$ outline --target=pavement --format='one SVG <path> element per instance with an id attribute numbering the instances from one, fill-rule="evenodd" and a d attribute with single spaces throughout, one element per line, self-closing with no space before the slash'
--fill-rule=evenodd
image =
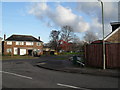
<path id="1" fill-rule="evenodd" d="M 106 70 L 96 68 L 82 67 L 81 67 L 78 65 L 73 65 L 72 62 L 66 59 L 67 60 L 58 60 L 57 57 L 58 56 L 54 57 L 53 57 L 46 60 L 43 60 L 37 63 L 36 66 L 46 69 L 57 71 L 66 72 L 71 73 L 86 74 L 100 76 L 106 76 L 119 78 L 120 74 L 118 70 L 114 69 L 104 69 Z"/>

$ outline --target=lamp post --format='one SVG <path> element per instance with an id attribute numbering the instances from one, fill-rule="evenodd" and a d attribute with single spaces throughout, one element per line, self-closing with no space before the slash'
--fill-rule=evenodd
<path id="1" fill-rule="evenodd" d="M 97 0 L 101 3 L 102 11 L 102 24 L 103 36 L 103 69 L 106 69 L 105 62 L 105 48 L 104 35 L 104 17 L 103 6 L 103 2 L 101 0 Z"/>

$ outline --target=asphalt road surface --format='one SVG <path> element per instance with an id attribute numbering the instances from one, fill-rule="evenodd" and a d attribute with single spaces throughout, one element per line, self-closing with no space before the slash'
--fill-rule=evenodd
<path id="1" fill-rule="evenodd" d="M 95 88 L 118 88 L 118 78 L 109 77 L 99 76 L 84 74 L 80 74 L 70 73 L 55 71 L 45 69 L 35 66 L 36 63 L 42 60 L 42 57 L 41 59 L 29 60 L 13 60 L 3 61 L 2 64 L 2 71 L 0 71 L 1 74 L 2 72 L 2 87 L 5 88 L 74 88 L 84 90 L 91 90 Z"/>

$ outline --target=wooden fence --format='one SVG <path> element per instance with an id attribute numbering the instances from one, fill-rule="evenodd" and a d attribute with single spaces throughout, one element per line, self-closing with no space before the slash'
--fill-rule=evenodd
<path id="1" fill-rule="evenodd" d="M 88 66 L 99 67 L 103 67 L 103 53 L 102 44 L 88 44 L 90 45 L 86 45 L 85 49 L 85 53 L 86 63 Z M 109 68 L 120 68 L 120 43 L 116 43 L 114 44 L 106 44 L 105 47 L 106 63 L 106 67 Z"/>

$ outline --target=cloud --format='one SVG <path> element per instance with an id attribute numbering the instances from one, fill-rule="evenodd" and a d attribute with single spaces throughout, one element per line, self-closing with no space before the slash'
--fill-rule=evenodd
<path id="1" fill-rule="evenodd" d="M 44 14 L 44 13 L 48 8 L 47 4 L 45 3 L 36 3 L 30 8 L 29 13 L 30 14 L 37 15 L 38 16 Z"/>
<path id="2" fill-rule="evenodd" d="M 100 38 L 101 36 L 102 38 L 102 26 L 101 24 L 102 20 L 101 22 L 102 18 L 101 10 L 101 6 L 100 2 L 88 2 L 90 3 L 83 2 L 79 2 L 81 3 L 77 3 L 76 11 L 81 12 L 79 13 L 83 13 L 88 16 L 92 20 L 90 24 L 90 30 L 94 30 L 94 33 L 98 34 Z M 105 32 L 105 36 L 111 32 L 111 27 L 110 22 L 118 21 L 118 3 L 116 2 L 105 2 L 103 3 L 104 5 L 104 20 Z"/>
<path id="3" fill-rule="evenodd" d="M 99 24 L 98 18 L 93 18 L 91 24 L 90 23 L 90 27 L 91 25 L 90 30 L 95 32 L 95 33 L 99 32 L 102 28 L 102 24 L 100 22 Z"/>
<path id="4" fill-rule="evenodd" d="M 71 21 L 75 21 L 77 17 L 76 15 L 72 13 L 71 9 L 64 8 L 63 6 L 59 5 L 58 7 L 57 5 L 56 12 L 52 15 L 49 17 L 56 23 L 61 26 L 66 25 L 64 24 L 69 24 L 69 25 L 73 22 Z"/>
<path id="5" fill-rule="evenodd" d="M 101 21 L 101 6 L 100 2 L 91 2 L 87 3 L 85 2 L 81 2 L 77 4 L 77 6 L 76 10 L 80 12 L 87 14 L 85 15 L 90 15 L 92 17 L 98 17 L 100 23 Z M 103 6 L 104 10 L 104 18 L 106 23 L 112 21 L 118 20 L 118 3 L 116 2 L 104 2 L 103 4 L 104 8 Z"/>
<path id="6" fill-rule="evenodd" d="M 87 22 L 85 17 L 77 14 L 73 13 L 73 8 L 70 7 L 66 5 L 67 6 L 62 6 L 60 2 L 58 5 L 58 3 L 56 4 L 54 9 L 46 2 L 42 2 L 40 3 L 35 3 L 32 5 L 31 6 L 28 11 L 29 14 L 33 15 L 46 24 L 47 26 L 52 27 L 61 27 L 65 25 L 67 25 L 71 26 L 74 30 L 74 32 L 83 32 L 83 33 L 87 31 L 94 31 L 95 34 L 99 36 L 98 37 L 102 38 L 102 34 L 101 13 L 101 6 L 100 2 L 77 2 L 77 5 L 75 11 L 85 15 L 91 20 Z M 111 32 L 111 29 L 110 22 L 119 20 L 118 19 L 118 6 L 117 2 L 105 2 L 104 5 L 104 12 L 105 30 L 105 35 L 106 35 Z"/>
<path id="7" fill-rule="evenodd" d="M 98 3 L 94 2 L 86 2 L 88 3 L 84 2 L 78 2 L 77 5 L 76 9 L 78 12 L 87 13 L 85 14 L 93 16 L 99 13 L 98 8 L 99 10 L 100 5 Z"/>
<path id="8" fill-rule="evenodd" d="M 89 27 L 89 23 L 85 22 L 82 16 L 78 16 L 72 12 L 72 9 L 63 7 L 62 5 L 57 5 L 55 10 L 54 10 L 47 5 L 47 3 L 38 3 L 34 5 L 30 8 L 30 9 L 28 13 L 33 15 L 40 19 L 41 21 L 41 19 L 43 20 L 47 20 L 47 25 L 50 26 L 51 26 L 50 24 L 61 27 L 65 25 L 67 25 L 71 26 L 74 30 L 76 32 L 83 32 L 88 30 L 90 26 Z"/>

